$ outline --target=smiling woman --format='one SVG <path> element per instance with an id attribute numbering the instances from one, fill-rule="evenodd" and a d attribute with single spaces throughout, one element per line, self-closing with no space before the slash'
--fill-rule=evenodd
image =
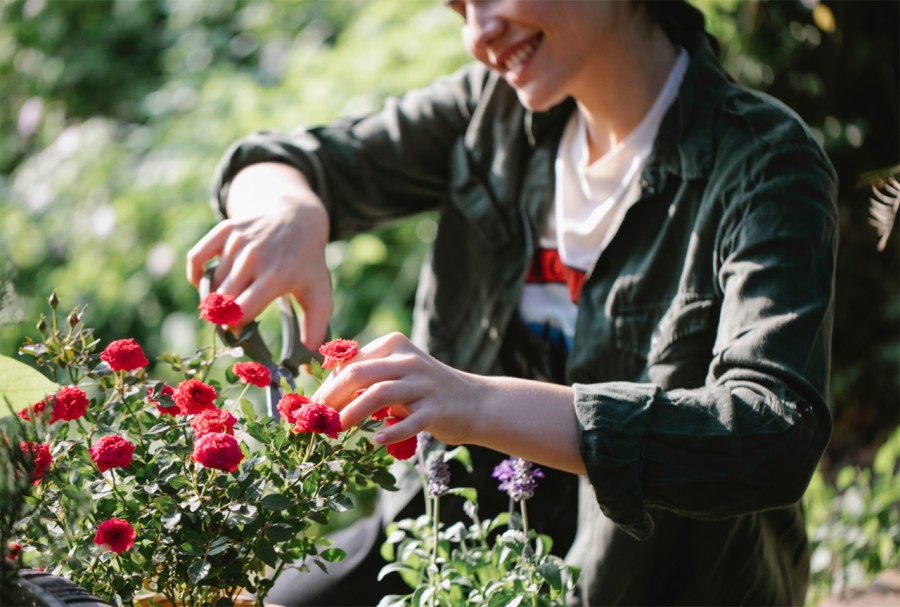
<path id="1" fill-rule="evenodd" d="M 323 341 L 332 303 L 324 245 L 420 212 L 437 211 L 441 220 L 429 262 L 421 274 L 413 336 L 390 333 L 365 345 L 321 386 L 314 398 L 340 411 L 344 428 L 362 422 L 388 405 L 397 421 L 377 432 L 375 441 L 395 445 L 423 431 L 446 443 L 473 445 L 475 471 L 461 484 L 484 488 L 501 452 L 542 465 L 545 501 L 528 506 L 533 524 L 557 538 L 553 547 L 583 571 L 572 601 L 581 604 L 802 604 L 810 562 L 799 500 L 829 439 L 831 422 L 826 404 L 837 227 L 834 169 L 806 126 L 780 102 L 737 86 L 722 69 L 700 13 L 687 3 L 585 2 L 574 0 L 450 1 L 461 17 L 462 42 L 475 63 L 355 119 L 317 127 L 252 134 L 228 150 L 214 178 L 215 204 L 224 219 L 188 253 L 189 276 L 196 284 L 207 261 L 219 257 L 213 289 L 237 300 L 250 318 L 275 298 L 291 293 L 307 313 L 303 337 L 310 348 Z M 319 589 L 292 578 L 272 591 L 282 604 L 368 602 L 389 590 L 364 577 L 378 559 L 372 532 L 382 521 L 361 521 L 352 542 L 359 564 Z M 417 480 L 405 492 L 381 498 L 377 515 L 409 514 Z"/>

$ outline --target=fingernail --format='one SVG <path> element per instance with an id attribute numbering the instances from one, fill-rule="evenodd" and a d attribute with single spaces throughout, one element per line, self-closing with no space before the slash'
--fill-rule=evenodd
<path id="1" fill-rule="evenodd" d="M 384 444 L 386 441 L 386 437 L 385 433 L 381 432 L 377 432 L 373 437 L 374 442 L 377 444 Z"/>

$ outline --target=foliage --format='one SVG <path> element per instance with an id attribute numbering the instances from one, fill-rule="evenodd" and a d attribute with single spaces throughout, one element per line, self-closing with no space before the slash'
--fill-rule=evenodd
<path id="1" fill-rule="evenodd" d="M 900 485 L 897 480 L 900 469 L 900 429 L 897 429 L 878 451 L 871 468 L 844 467 L 837 474 L 834 484 L 828 483 L 820 472 L 816 474 L 804 498 L 808 519 L 808 526 L 812 549 L 811 580 L 808 604 L 814 605 L 827 596 L 840 593 L 870 578 L 876 573 L 888 568 L 900 566 Z"/>
<path id="2" fill-rule="evenodd" d="M 393 607 L 425 605 L 447 607 L 462 605 L 514 606 L 521 604 L 535 606 L 565 605 L 567 593 L 575 587 L 580 571 L 550 553 L 553 539 L 527 527 L 526 499 L 519 499 L 520 514 L 514 511 L 515 500 L 510 500 L 510 512 L 482 521 L 478 515 L 476 490 L 468 488 L 448 488 L 449 477 L 437 483 L 428 475 L 429 463 L 435 457 L 447 462 L 454 458 L 468 466 L 468 453 L 463 446 L 447 452 L 440 446 L 428 452 L 428 438 L 419 444 L 417 469 L 422 477 L 427 512 L 414 519 L 406 519 L 392 523 L 387 528 L 388 537 L 382 547 L 382 556 L 390 563 L 381 570 L 378 579 L 396 572 L 413 591 L 408 595 L 390 595 L 382 598 L 378 607 Z M 471 523 L 458 522 L 447 528 L 440 521 L 440 497 L 446 493 L 465 497 L 464 509 Z"/>
<path id="3" fill-rule="evenodd" d="M 100 597 L 126 605 L 142 588 L 186 605 L 229 605 L 240 589 L 250 590 L 262 600 L 284 568 L 314 563 L 321 568 L 346 556 L 318 534 L 315 523 L 326 524 L 331 513 L 345 512 L 354 506 L 347 494 L 352 486 L 393 486 L 393 477 L 386 471 L 388 456 L 367 439 L 373 420 L 331 437 L 325 430 L 300 431 L 283 420 L 259 415 L 245 395 L 251 385 L 247 383 L 236 395 L 238 378 L 228 372 L 228 386 L 206 378 L 213 364 L 228 353 L 213 346 L 186 357 L 168 354 L 163 357 L 183 383 L 170 394 L 143 369 L 117 369 L 109 354 L 112 344 L 99 357 L 95 350 L 99 342 L 83 324 L 84 310 L 73 312 L 64 323 L 59 322 L 54 304 L 41 341 L 25 343 L 21 352 L 34 356 L 37 363 L 92 396 L 82 417 L 56 419 L 65 387 L 49 398 L 42 414 L 37 405 L 26 410 L 38 443 L 50 445 L 53 460 L 48 472 L 38 479 L 11 531 L 23 546 L 30 565 L 52 568 Z M 206 408 L 230 412 L 236 420 L 235 429 L 202 430 L 196 423 L 202 414 L 192 415 L 180 399 L 181 386 L 208 380 L 215 402 Z M 137 532 L 133 546 L 103 548 L 97 534 L 105 520 L 124 519 Z M 234 445 L 229 455 L 243 459 L 234 469 L 203 457 L 200 446 L 210 435 Z M 97 454 L 98 446 L 114 435 L 128 442 L 134 454 L 117 452 L 111 468 Z M 25 473 L 6 471 L 4 486 Z M 320 382 L 324 371 L 314 363 L 313 372 Z M 176 413 L 163 414 L 166 407 L 176 407 Z"/>

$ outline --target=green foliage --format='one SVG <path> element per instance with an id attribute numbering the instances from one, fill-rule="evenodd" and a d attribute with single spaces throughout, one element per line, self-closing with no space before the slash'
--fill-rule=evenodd
<path id="1" fill-rule="evenodd" d="M 380 552 L 388 563 L 379 574 L 379 579 L 391 574 L 398 574 L 413 591 L 407 595 L 389 595 L 382 598 L 378 607 L 432 606 L 451 607 L 458 605 L 516 606 L 525 605 L 546 607 L 566 605 L 566 596 L 575 586 L 581 571 L 551 553 L 552 538 L 527 527 L 526 499 L 519 502 L 520 513 L 509 512 L 485 521 L 478 516 L 477 492 L 470 488 L 453 488 L 445 492 L 465 497 L 464 510 L 471 522 L 459 522 L 447 527 L 440 522 L 440 495 L 431 494 L 425 454 L 430 448 L 420 441 L 417 469 L 421 475 L 426 498 L 426 513 L 414 519 L 405 519 L 387 525 L 387 538 Z M 448 451 L 431 446 L 427 460 L 437 457 L 447 461 L 454 458 L 466 466 L 470 458 L 464 446 Z"/>
<path id="2" fill-rule="evenodd" d="M 234 471 L 199 456 L 201 428 L 184 410 L 164 415 L 160 407 L 174 407 L 175 402 L 145 370 L 115 371 L 95 352 L 98 343 L 82 322 L 83 310 L 69 315 L 68 331 L 61 331 L 54 306 L 42 339 L 23 347 L 22 353 L 34 356 L 38 365 L 63 375 L 91 396 L 83 417 L 54 419 L 61 398 L 50 399 L 43 412 L 30 408 L 26 425 L 16 416 L 7 416 L 3 436 L 7 451 L 17 452 L 21 433 L 30 432 L 34 443 L 49 446 L 53 465 L 30 486 L 30 465 L 5 456 L 1 490 L 4 497 L 2 539 L 11 538 L 23 545 L 29 564 L 63 575 L 96 595 L 119 604 L 129 604 L 135 596 L 148 591 L 182 604 L 230 604 L 241 588 L 263 598 L 286 567 L 306 568 L 306 561 L 323 569 L 346 556 L 321 536 L 321 525 L 327 525 L 332 513 L 344 513 L 355 507 L 348 494 L 360 487 L 393 488 L 394 479 L 387 471 L 388 456 L 367 439 L 374 423 L 371 419 L 332 438 L 314 431 L 299 431 L 286 421 L 259 415 L 245 397 L 249 387 L 230 374 L 230 386 L 207 378 L 216 360 L 227 355 L 224 349 L 206 348 L 190 356 L 164 355 L 179 380 L 200 379 L 217 392 L 215 407 L 230 412 L 235 421 L 234 434 L 242 459 Z M 100 523 L 121 518 L 137 532 L 134 547 L 113 551 L 94 545 Z M 130 443 L 133 453 L 103 472 L 92 448 L 113 434 Z M 320 371 L 315 380 L 320 383 L 326 374 Z"/>
<path id="3" fill-rule="evenodd" d="M 884 569 L 900 566 L 900 484 L 897 480 L 900 469 L 900 429 L 897 429 L 878 451 L 871 468 L 844 467 L 838 472 L 834 483 L 827 482 L 820 473 L 816 473 L 804 499 L 812 548 L 811 581 L 808 604 L 814 605 L 824 598 L 858 585 Z"/>

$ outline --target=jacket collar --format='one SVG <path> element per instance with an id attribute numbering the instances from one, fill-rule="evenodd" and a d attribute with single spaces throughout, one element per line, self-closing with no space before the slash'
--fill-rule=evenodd
<path id="1" fill-rule="evenodd" d="M 675 101 L 660 125 L 653 154 L 644 173 L 648 180 L 664 179 L 665 174 L 672 173 L 680 174 L 687 180 L 707 177 L 711 171 L 713 144 L 712 120 L 730 84 L 730 79 L 719 64 L 706 34 L 698 34 L 681 42 L 690 54 L 691 59 Z M 538 113 L 526 111 L 524 118 L 525 131 L 532 146 L 556 146 L 568 120 L 575 108 L 574 100 L 570 98 L 547 111 Z"/>

